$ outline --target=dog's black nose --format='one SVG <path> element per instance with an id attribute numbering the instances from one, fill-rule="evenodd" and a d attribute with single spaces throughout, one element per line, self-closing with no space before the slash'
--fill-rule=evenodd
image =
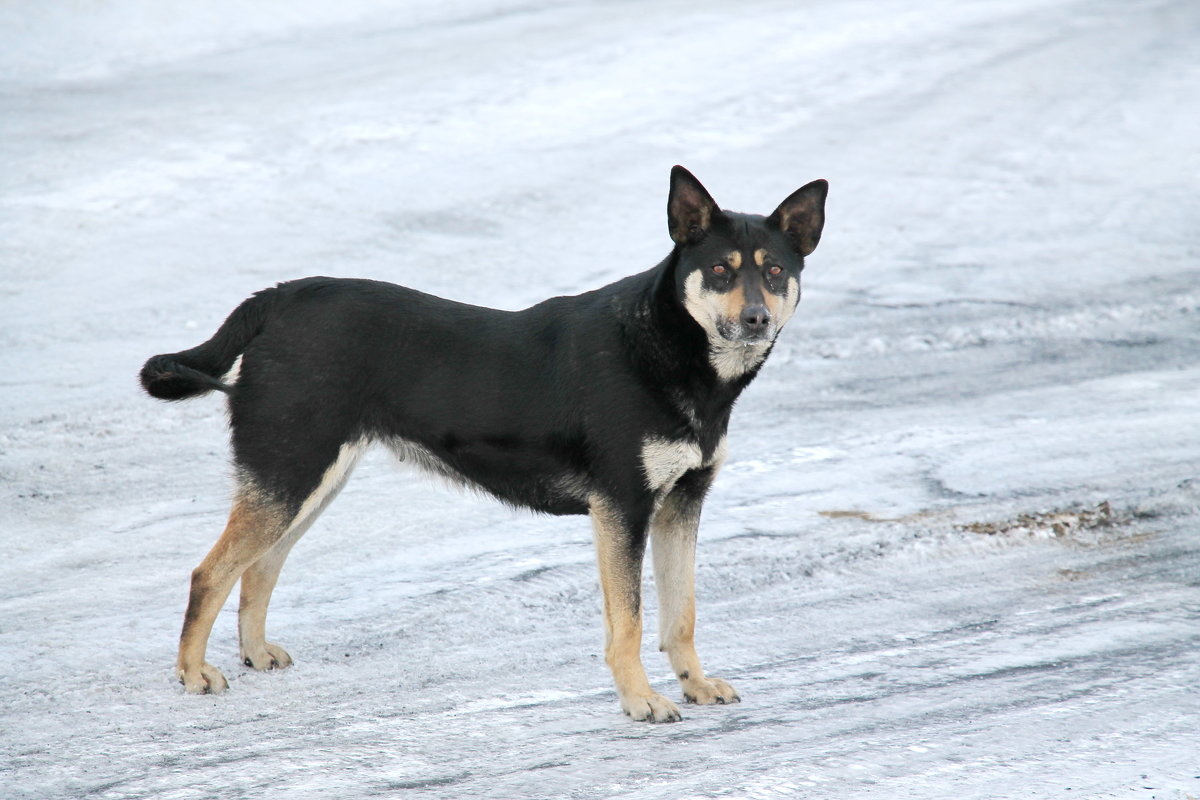
<path id="1" fill-rule="evenodd" d="M 747 334 L 753 336 L 760 335 L 767 331 L 770 321 L 770 313 L 764 305 L 750 305 L 743 309 L 740 316 L 741 322 Z"/>

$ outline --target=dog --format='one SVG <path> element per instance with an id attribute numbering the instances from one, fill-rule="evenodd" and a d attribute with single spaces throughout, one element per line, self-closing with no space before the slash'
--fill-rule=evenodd
<path id="1" fill-rule="evenodd" d="M 689 703 L 724 704 L 741 700 L 729 682 L 705 674 L 693 643 L 695 622 L 694 572 L 697 532 L 702 503 L 726 455 L 726 430 L 734 402 L 756 375 L 800 300 L 803 260 L 817 247 L 823 227 L 828 183 L 817 179 L 794 192 L 767 217 L 721 210 L 693 174 L 678 165 L 671 172 L 667 211 L 673 250 L 658 266 L 591 292 L 548 300 L 515 313 L 467 305 L 379 281 L 315 277 L 286 282 L 256 293 L 237 307 L 210 340 L 190 350 L 149 358 L 139 375 L 144 389 L 156 399 L 181 400 L 216 390 L 227 394 L 236 487 L 229 523 L 193 574 L 178 652 L 177 675 L 188 693 L 218 693 L 229 687 L 221 671 L 204 660 L 211 627 L 234 584 L 240 579 L 239 658 L 256 671 L 290 666 L 292 658 L 265 636 L 265 617 L 273 589 L 289 551 L 341 489 L 365 448 L 378 442 L 421 468 L 493 495 L 508 504 L 555 515 L 590 514 L 602 590 L 605 655 L 623 711 L 636 721 L 680 721 L 678 705 L 652 690 L 640 657 L 642 565 L 649 539 L 660 604 L 660 643 Z"/>

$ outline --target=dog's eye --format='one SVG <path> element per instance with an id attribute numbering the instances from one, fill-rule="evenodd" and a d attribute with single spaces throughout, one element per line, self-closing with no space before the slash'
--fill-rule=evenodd
<path id="1" fill-rule="evenodd" d="M 776 276 L 780 275 L 783 271 L 782 267 L 778 265 L 772 265 L 768 270 L 768 274 L 772 276 Z"/>
<path id="2" fill-rule="evenodd" d="M 724 265 L 720 264 L 716 264 L 711 267 L 712 272 L 717 275 L 723 275 L 727 273 L 727 269 Z"/>

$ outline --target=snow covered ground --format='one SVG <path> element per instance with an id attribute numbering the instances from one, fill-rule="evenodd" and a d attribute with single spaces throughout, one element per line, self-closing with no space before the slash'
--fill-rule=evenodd
<path id="1" fill-rule="evenodd" d="M 282 2 L 143 0 L 0 4 L 0 798 L 354 798 L 370 796 L 540 798 L 1184 798 L 1200 796 L 1200 18 L 1194 0 L 1126 0 L 560 2 L 517 0 Z M 232 681 L 225 696 L 186 697 L 171 674 L 189 573 L 222 528 L 229 488 L 222 402 L 213 397 L 170 407 L 140 395 L 134 377 L 145 357 L 198 344 L 252 290 L 309 274 L 376 277 L 476 303 L 517 309 L 549 295 L 582 291 L 652 265 L 666 253 L 665 198 L 669 167 L 685 163 L 727 208 L 767 213 L 795 187 L 819 176 L 832 182 L 826 237 L 809 262 L 802 308 L 733 418 L 731 459 L 706 508 L 699 567 L 700 650 L 708 668 L 740 688 L 739 706 L 685 709 L 680 725 L 638 725 L 621 716 L 602 657 L 598 594 L 586 520 L 523 515 L 399 471 L 381 454 L 369 459 L 290 559 L 273 603 L 269 630 L 298 660 L 292 670 L 259 675 L 237 665 L 234 599 L 215 627 L 209 657 Z M 678 691 L 650 636 L 644 657 L 657 687 Z"/>

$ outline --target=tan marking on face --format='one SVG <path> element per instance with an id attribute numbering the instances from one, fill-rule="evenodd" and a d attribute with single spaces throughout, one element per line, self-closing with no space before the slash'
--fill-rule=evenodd
<path id="1" fill-rule="evenodd" d="M 792 317 L 798 305 L 800 298 L 800 289 L 799 280 L 793 276 L 788 279 L 786 290 L 782 296 L 778 296 L 779 310 L 775 311 L 769 304 L 773 315 L 777 320 L 777 328 L 781 329 Z"/>
<path id="2" fill-rule="evenodd" d="M 730 267 L 736 270 L 740 268 L 742 264 L 742 255 L 740 251 L 731 251 L 726 257 L 726 261 Z"/>
<path id="3" fill-rule="evenodd" d="M 721 313 L 724 318 L 728 320 L 738 320 L 747 304 L 744 288 L 740 283 L 731 290 L 721 295 L 723 300 Z"/>
<path id="4" fill-rule="evenodd" d="M 753 257 L 756 265 L 761 267 L 765 264 L 768 254 L 765 249 L 759 248 L 754 251 Z"/>
<path id="5" fill-rule="evenodd" d="M 702 273 L 695 271 L 685 280 L 685 293 L 684 304 L 689 313 L 711 337 L 722 338 L 719 332 L 721 320 L 736 323 L 747 304 L 744 288 L 740 283 L 727 292 L 715 292 L 704 287 Z"/>
<path id="6" fill-rule="evenodd" d="M 785 304 L 785 297 L 769 291 L 763 291 L 764 304 L 768 310 L 772 318 L 778 322 Z"/>

